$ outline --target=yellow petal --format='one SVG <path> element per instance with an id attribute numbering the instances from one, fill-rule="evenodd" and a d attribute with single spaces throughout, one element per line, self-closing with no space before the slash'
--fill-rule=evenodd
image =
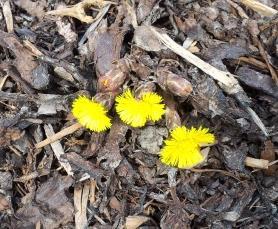
<path id="1" fill-rule="evenodd" d="M 72 105 L 72 111 L 73 115 L 78 121 L 81 125 L 93 131 L 98 132 L 104 131 L 109 128 L 111 127 L 111 121 L 109 117 L 107 117 L 107 111 L 103 105 L 94 101 L 91 100 L 84 96 L 80 96 L 76 99 L 75 99 Z"/>
<path id="2" fill-rule="evenodd" d="M 144 102 L 146 106 L 146 112 L 148 115 L 148 119 L 152 121 L 157 121 L 161 119 L 162 115 L 166 114 L 165 113 L 165 108 L 164 104 L 161 104 L 162 100 L 161 96 L 160 96 L 155 93 L 151 92 L 146 92 L 148 93 L 143 94 L 142 98 L 142 102 Z"/>
<path id="3" fill-rule="evenodd" d="M 145 111 L 145 105 L 139 100 L 135 99 L 130 90 L 127 90 L 121 95 L 116 98 L 116 110 L 120 117 L 122 121 L 129 125 L 133 127 L 140 127 L 144 126 L 147 120 L 147 115 Z"/>

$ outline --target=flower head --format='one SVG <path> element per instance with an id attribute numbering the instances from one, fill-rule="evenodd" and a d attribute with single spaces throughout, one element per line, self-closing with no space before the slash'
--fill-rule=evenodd
<path id="1" fill-rule="evenodd" d="M 160 96 L 157 94 L 152 92 L 148 92 L 143 94 L 141 99 L 142 101 L 145 105 L 148 112 L 148 116 L 147 118 L 152 121 L 158 121 L 165 112 L 164 105 L 165 104 L 161 104 L 162 100 L 161 96 Z"/>
<path id="2" fill-rule="evenodd" d="M 116 110 L 120 117 L 122 121 L 134 127 L 141 127 L 145 125 L 148 120 L 158 121 L 165 112 L 163 104 L 159 104 L 162 102 L 162 98 L 157 94 L 152 92 L 148 92 L 143 94 L 141 99 L 136 99 L 129 89 L 121 95 L 116 98 Z"/>
<path id="3" fill-rule="evenodd" d="M 189 129 L 183 126 L 181 127 L 177 127 L 172 131 L 169 139 L 165 140 L 165 144 L 164 148 L 160 151 L 160 157 L 162 162 L 170 166 L 181 168 L 191 168 L 202 162 L 205 158 L 200 151 L 200 146 L 203 144 L 207 144 L 212 143 L 216 140 L 213 134 L 208 133 L 209 129 L 200 127 L 199 129 L 193 128 Z"/>
<path id="4" fill-rule="evenodd" d="M 82 96 L 80 96 L 76 99 L 75 99 L 72 105 L 72 110 L 73 116 L 77 119 L 80 124 L 89 129 L 96 132 L 100 132 L 110 128 L 111 124 L 111 120 L 110 119 L 107 115 L 107 111 L 103 105 L 87 98 L 88 97 Z"/>

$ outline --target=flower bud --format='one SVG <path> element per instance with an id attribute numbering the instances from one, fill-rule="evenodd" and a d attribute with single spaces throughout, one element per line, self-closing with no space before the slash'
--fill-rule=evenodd
<path id="1" fill-rule="evenodd" d="M 193 90 L 192 86 L 190 82 L 184 78 L 178 75 L 171 72 L 172 71 L 166 70 L 161 68 L 157 71 L 158 83 L 163 90 L 168 91 L 172 93 L 177 96 L 183 97 L 187 97 L 192 91 Z"/>
<path id="2" fill-rule="evenodd" d="M 102 76 L 101 75 L 98 79 L 98 90 L 101 92 L 109 92 L 118 90 L 121 87 L 125 80 L 128 74 L 129 70 L 129 66 L 127 62 L 123 59 L 122 59 L 118 61 L 117 61 L 109 71 Z"/>

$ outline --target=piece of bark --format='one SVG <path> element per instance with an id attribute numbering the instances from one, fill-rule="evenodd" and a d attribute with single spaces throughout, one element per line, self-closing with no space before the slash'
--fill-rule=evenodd
<path id="1" fill-rule="evenodd" d="M 90 175 L 92 178 L 96 179 L 106 174 L 103 170 L 99 168 L 91 162 L 84 159 L 79 155 L 73 152 L 62 155 L 64 156 L 62 157 L 65 158 L 66 158 L 68 162 L 72 165 L 73 169 L 73 171 L 81 171 L 82 173 L 86 173 Z"/>
<path id="2" fill-rule="evenodd" d="M 21 78 L 31 85 L 35 89 L 39 90 L 44 89 L 48 86 L 50 80 L 49 77 L 48 70 L 46 65 L 35 60 L 33 54 L 29 50 L 24 47 L 15 35 L 6 33 L 0 30 L 0 45 L 3 47 L 8 49 L 13 52 L 16 58 L 13 62 L 13 64 L 17 69 L 21 76 Z"/>
<path id="3" fill-rule="evenodd" d="M 86 212 L 87 208 L 87 203 L 89 196 L 90 187 L 90 183 L 89 182 L 85 182 L 84 186 L 77 184 L 74 189 L 74 197 L 75 217 L 75 228 L 78 229 L 83 229 L 87 228 L 88 224 L 87 216 Z"/>
<path id="4" fill-rule="evenodd" d="M 114 62 L 120 59 L 120 53 L 124 36 L 124 31 L 122 31 L 117 28 L 113 28 L 109 29 L 105 28 L 98 32 L 96 36 L 91 39 L 89 37 L 89 49 L 94 53 L 94 57 L 93 57 L 95 64 L 97 76 L 101 76 L 108 72 L 112 67 L 113 62 Z"/>
<path id="5" fill-rule="evenodd" d="M 125 140 L 125 135 L 129 127 L 124 124 L 117 118 L 118 119 L 115 119 L 113 123 L 109 133 L 106 139 L 106 143 L 103 148 L 100 149 L 99 152 L 97 160 L 101 163 L 101 166 L 106 169 L 113 169 L 113 170 L 117 168 L 121 162 L 123 158 L 121 154 L 120 153 L 120 148 L 119 144 L 123 141 Z M 103 160 L 106 162 L 101 162 Z"/>
<path id="6" fill-rule="evenodd" d="M 239 75 L 238 79 L 248 86 L 272 96 L 278 99 L 278 87 L 274 82 L 269 75 L 264 74 L 249 68 L 250 67 L 244 66 L 242 67 L 240 67 L 237 71 L 238 77 Z"/>
<path id="7" fill-rule="evenodd" d="M 62 167 L 64 168 L 68 175 L 72 176 L 73 174 L 72 168 L 67 160 L 62 160 L 61 156 L 64 154 L 64 151 L 62 146 L 60 142 L 58 141 L 57 141 L 50 144 L 55 155 Z M 47 137 L 49 137 L 55 134 L 55 133 L 51 124 L 45 125 L 44 124 L 44 129 Z"/>

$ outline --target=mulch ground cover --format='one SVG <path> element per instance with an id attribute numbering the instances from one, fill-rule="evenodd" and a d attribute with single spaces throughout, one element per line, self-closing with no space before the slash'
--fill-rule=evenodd
<path id="1" fill-rule="evenodd" d="M 0 16 L 0 228 L 104 228 L 144 229 L 149 228 L 278 228 L 278 58 L 278 4 L 276 0 L 210 0 L 206 1 L 184 0 L 124 0 L 120 1 L 78 0 L 1 0 Z M 100 122 L 92 123 L 91 117 L 97 117 Z"/>

